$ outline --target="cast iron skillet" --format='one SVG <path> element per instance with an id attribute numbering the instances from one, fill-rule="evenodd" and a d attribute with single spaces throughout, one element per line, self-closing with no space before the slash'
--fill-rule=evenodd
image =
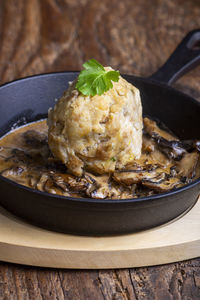
<path id="1" fill-rule="evenodd" d="M 13 213 L 32 223 L 51 230 L 86 235 L 106 235 L 127 233 L 147 229 L 167 222 L 177 217 L 191 207 L 197 200 L 200 190 L 200 179 L 179 189 L 157 195 L 135 199 L 125 199 L 105 200 L 67 197 L 57 196 L 27 188 L 0 176 L 0 204 Z M 149 78 L 140 78 L 128 75 L 123 75 L 127 80 L 137 86 L 141 92 L 144 114 L 154 119 L 158 119 L 166 125 L 181 139 L 200 139 L 200 102 L 168 86 L 187 71 L 198 64 L 200 60 L 200 52 L 198 48 L 200 39 L 200 30 L 196 30 L 189 33 L 184 39 L 166 63 L 160 70 Z M 63 91 L 67 88 L 67 84 L 77 76 L 77 72 L 57 73 L 38 75 L 18 80 L 4 85 L 0 87 L 0 137 L 8 132 L 13 126 L 17 126 L 43 118 L 47 115 L 48 108 L 54 105 L 54 100 L 62 95 Z"/>

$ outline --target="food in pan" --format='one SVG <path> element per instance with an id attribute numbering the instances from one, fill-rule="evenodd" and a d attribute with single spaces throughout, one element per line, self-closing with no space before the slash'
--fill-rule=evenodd
<path id="1" fill-rule="evenodd" d="M 139 90 L 120 76 L 117 76 L 117 82 L 113 82 L 113 87 L 102 94 L 88 95 L 84 95 L 76 89 L 76 80 L 71 84 L 69 88 L 59 100 L 53 109 L 50 109 L 48 119 L 49 132 L 48 136 L 49 146 L 53 155 L 65 164 L 71 173 L 77 176 L 82 176 L 85 170 L 92 171 L 98 174 L 103 174 L 113 172 L 117 169 L 121 169 L 129 163 L 133 163 L 134 160 L 140 158 L 142 145 L 142 129 L 143 125 L 142 116 L 142 108 Z M 105 68 L 105 75 L 114 72 L 111 68 Z M 96 63 L 99 68 L 99 64 L 92 60 L 92 67 Z"/>
<path id="2" fill-rule="evenodd" d="M 79 177 L 72 174 L 67 167 L 53 156 L 48 145 L 48 129 L 46 124 L 46 120 L 30 124 L 15 130 L 4 137 L 0 141 L 0 169 L 1 175 L 19 183 L 38 190 L 60 195 L 69 196 L 99 198 L 128 198 L 146 196 L 168 191 L 174 188 L 180 187 L 190 182 L 196 178 L 200 177 L 199 155 L 200 143 L 193 141 L 180 141 L 172 134 L 160 129 L 156 122 L 144 117 L 144 123 L 142 153 L 140 157 L 130 164 L 128 164 L 122 169 L 113 172 L 102 174 L 86 171 Z"/>
<path id="3" fill-rule="evenodd" d="M 156 122 L 146 117 L 142 121 L 142 113 L 141 102 L 138 90 L 119 76 L 117 72 L 109 68 L 105 69 L 94 60 L 89 65 L 85 64 L 86 72 L 70 85 L 69 89 L 56 104 L 54 109 L 49 111 L 48 128 L 45 120 L 26 125 L 8 134 L 0 140 L 0 173 L 4 176 L 23 185 L 45 192 L 66 196 L 98 198 L 131 198 L 151 195 L 169 191 L 189 183 L 200 176 L 200 161 L 199 157 L 200 141 L 180 141 L 177 137 L 167 130 L 163 130 Z"/>

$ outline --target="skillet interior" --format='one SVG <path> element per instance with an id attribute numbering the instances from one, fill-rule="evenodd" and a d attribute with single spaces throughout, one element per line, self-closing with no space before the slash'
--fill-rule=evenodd
<path id="1" fill-rule="evenodd" d="M 65 198 L 34 191 L 11 182 L 7 179 L 0 177 L 1 200 L 2 205 L 11 211 L 29 221 L 49 229 L 66 232 L 71 232 L 81 234 L 99 235 L 116 234 L 141 230 L 162 224 L 178 216 L 195 203 L 199 193 L 200 180 L 175 191 L 146 198 L 122 200 L 101 200 L 95 199 L 89 200 L 85 199 Z M 17 126 L 43 118 L 46 114 L 49 107 L 54 105 L 54 99 L 60 97 L 67 86 L 67 82 L 72 80 L 77 76 L 77 72 L 66 72 L 62 73 L 58 73 L 34 76 L 7 84 L 0 88 L 0 137 L 9 131 L 13 126 Z M 127 75 L 123 76 L 140 89 L 142 98 L 144 115 L 161 121 L 175 133 L 178 137 L 186 139 L 200 139 L 199 125 L 200 103 L 192 98 L 173 89 L 163 84 L 159 84 L 150 80 Z"/>

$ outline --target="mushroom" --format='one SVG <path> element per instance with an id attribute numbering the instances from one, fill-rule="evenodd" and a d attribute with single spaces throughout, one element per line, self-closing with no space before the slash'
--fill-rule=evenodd
<path id="1" fill-rule="evenodd" d="M 86 190 L 88 186 L 88 183 L 86 179 L 79 177 L 66 173 L 54 173 L 56 174 L 51 174 L 51 177 L 55 183 L 55 185 L 59 187 L 64 191 L 70 191 L 80 193 L 85 193 Z"/>
<path id="2" fill-rule="evenodd" d="M 186 152 L 186 151 L 183 147 L 181 142 L 175 140 L 169 141 L 165 139 L 162 137 L 154 135 L 153 138 L 156 142 L 158 146 L 162 153 L 163 153 L 170 159 L 180 160 Z"/>
<path id="3" fill-rule="evenodd" d="M 179 160 L 185 155 L 187 151 L 192 152 L 190 151 L 196 150 L 200 152 L 200 141 L 196 140 L 197 141 L 191 140 L 179 140 L 174 136 L 161 129 L 157 126 L 156 122 L 151 120 L 147 118 L 144 118 L 144 129 L 145 133 L 144 136 L 146 136 L 146 144 L 151 142 L 147 139 L 148 134 L 151 138 L 157 145 L 161 152 L 165 154 L 169 159 Z M 151 147 L 156 145 L 151 143 Z M 147 152 L 148 148 L 146 150 L 144 145 L 144 149 L 145 149 Z"/>
<path id="4" fill-rule="evenodd" d="M 49 193 L 61 195 L 65 196 L 69 196 L 70 194 L 67 192 L 68 188 L 67 190 L 66 186 L 64 190 L 63 187 L 57 185 L 54 180 L 50 177 L 49 177 L 46 182 L 44 186 L 44 191 L 48 192 Z"/>
<path id="5" fill-rule="evenodd" d="M 91 197 L 94 198 L 99 198 L 103 199 L 110 196 L 110 188 L 109 184 L 110 178 L 109 180 L 109 175 L 102 175 L 96 176 L 90 173 L 85 173 L 84 176 L 87 181 L 88 181 L 89 185 L 86 191 L 86 194 Z"/>
<path id="6" fill-rule="evenodd" d="M 150 188 L 156 191 L 167 191 L 171 188 L 173 188 L 177 185 L 180 184 L 180 180 L 177 178 L 173 178 L 174 174 L 172 172 L 172 166 L 169 166 L 165 168 L 160 168 L 162 167 L 156 166 L 158 167 L 152 170 L 150 169 L 144 169 L 138 172 L 137 170 L 125 170 L 120 172 L 116 172 L 113 174 L 113 178 L 115 181 L 124 185 L 130 186 L 134 184 L 141 184 L 146 187 Z"/>
<path id="7" fill-rule="evenodd" d="M 159 150 L 163 153 L 170 159 L 180 160 L 182 157 L 186 152 L 186 150 L 182 142 L 177 139 L 176 137 L 169 133 L 161 129 L 157 126 L 156 122 L 151 120 L 147 118 L 144 118 L 144 130 L 147 136 L 148 134 L 156 144 Z"/>
<path id="8" fill-rule="evenodd" d="M 46 134 L 33 130 L 29 130 L 22 134 L 23 139 L 18 139 L 23 142 L 14 147 L 0 147 L 1 175 L 29 187 L 50 193 L 67 196 L 80 196 L 103 199 L 112 198 L 131 198 L 143 196 L 149 196 L 161 192 L 165 192 L 190 182 L 200 176 L 200 141 L 186 140 L 179 141 L 175 136 L 159 128 L 155 122 L 145 117 L 144 122 L 144 128 L 142 154 L 140 158 L 124 166 L 124 169 L 116 169 L 114 173 L 108 173 L 100 175 L 85 171 L 80 178 L 71 174 L 65 165 L 51 155 L 48 147 Z"/>
<path id="9" fill-rule="evenodd" d="M 196 151 L 200 152 L 200 141 L 196 140 L 195 141 L 193 140 L 183 140 L 179 141 L 180 145 L 186 150 L 189 152 L 196 150 Z"/>
<path id="10" fill-rule="evenodd" d="M 13 148 L 11 152 L 12 153 L 12 157 L 10 158 L 13 158 L 14 161 L 17 161 L 26 162 L 29 158 L 24 150 L 16 148 Z"/>
<path id="11" fill-rule="evenodd" d="M 169 177 L 171 178 L 166 178 L 166 174 L 163 173 L 156 177 L 149 179 L 145 179 L 142 181 L 142 185 L 158 192 L 166 192 L 173 189 L 175 187 L 179 186 L 180 184 L 180 180 L 177 178 Z"/>
<path id="12" fill-rule="evenodd" d="M 40 178 L 40 176 L 38 176 L 35 174 L 31 174 L 29 177 L 28 183 L 29 187 L 36 189 L 36 186 Z"/>
<path id="13" fill-rule="evenodd" d="M 5 169 L 1 172 L 1 175 L 9 179 L 19 183 L 21 184 L 25 184 L 26 180 L 24 173 L 25 171 L 24 167 L 18 166 L 17 166 L 14 165 L 9 168 Z"/>
<path id="14" fill-rule="evenodd" d="M 8 169 L 6 169 L 0 173 L 2 174 L 0 175 L 7 177 L 14 177 L 21 176 L 22 172 L 24 172 L 24 168 L 23 168 L 19 166 L 14 166 Z"/>
<path id="15" fill-rule="evenodd" d="M 48 142 L 47 135 L 38 131 L 34 130 L 27 130 L 29 131 L 25 131 L 22 136 L 24 140 L 24 142 L 26 146 L 30 146 L 32 148 L 39 148 L 43 146 L 48 144 Z"/>
<path id="16" fill-rule="evenodd" d="M 157 136 L 161 137 L 169 141 L 172 140 L 178 140 L 174 135 L 169 132 L 169 129 L 165 128 L 165 130 L 163 130 L 159 127 L 158 126 L 156 122 L 146 117 L 143 120 L 144 127 L 144 131 L 150 135 L 151 137 L 156 135 Z"/>
<path id="17" fill-rule="evenodd" d="M 176 163 L 176 168 L 179 176 L 181 176 L 183 181 L 187 182 L 195 177 L 196 173 L 197 164 L 199 159 L 199 155 L 197 152 L 193 152 L 191 153 L 186 153 L 180 161 Z"/>
<path id="18" fill-rule="evenodd" d="M 42 133 L 35 130 L 29 130 L 25 132 L 22 135 L 25 146 L 28 148 L 26 152 L 27 152 L 28 155 L 34 159 L 42 158 L 47 159 L 48 156 L 50 156 L 50 151 L 48 145 L 48 143 L 47 134 Z"/>
<path id="19" fill-rule="evenodd" d="M 42 174 L 37 183 L 36 184 L 36 188 L 40 191 L 45 191 L 44 187 L 48 179 L 48 174 L 44 174 L 46 173 Z"/>

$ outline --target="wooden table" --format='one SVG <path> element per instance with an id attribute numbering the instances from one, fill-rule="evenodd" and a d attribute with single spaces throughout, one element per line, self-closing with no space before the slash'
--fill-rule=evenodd
<path id="1" fill-rule="evenodd" d="M 121 1 L 115 0 L 5 0 L 0 0 L 0 79 L 1 83 L 29 75 L 46 72 L 80 69 L 83 62 L 90 58 L 95 58 L 105 65 L 110 65 L 124 73 L 147 76 L 157 70 L 163 63 L 174 49 L 177 44 L 188 31 L 200 27 L 200 2 L 193 0 L 125 0 Z M 114 299 L 200 299 L 200 259 L 193 260 L 161 266 L 133 269 L 97 271 L 87 271 L 46 269 L 16 265 L 0 262 L 0 299 Z M 200 87 L 199 83 L 200 71 L 200 66 L 177 82 L 174 86 L 200 100 Z"/>

